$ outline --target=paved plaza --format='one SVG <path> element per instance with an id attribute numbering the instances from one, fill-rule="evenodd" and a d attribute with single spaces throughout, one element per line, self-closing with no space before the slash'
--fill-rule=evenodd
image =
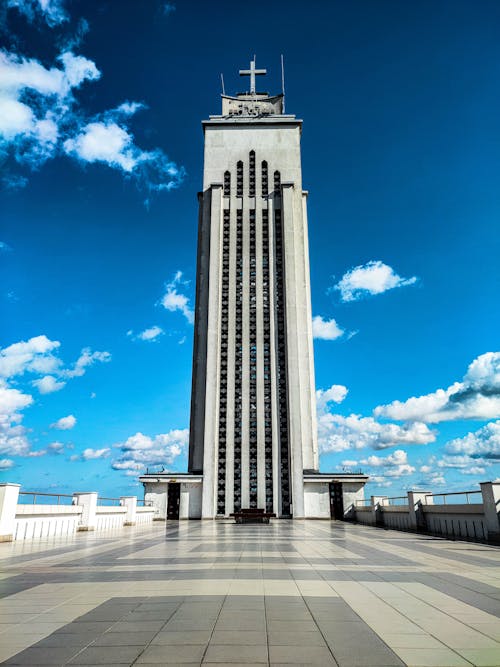
<path id="1" fill-rule="evenodd" d="M 228 522 L 171 522 L 121 530 L 114 533 L 81 534 L 65 539 L 1 544 L 0 659 L 7 665 L 258 665 L 338 665 L 342 667 L 500 665 L 500 549 L 479 544 L 445 540 L 336 522 L 280 520 L 267 525 L 238 525 Z"/>

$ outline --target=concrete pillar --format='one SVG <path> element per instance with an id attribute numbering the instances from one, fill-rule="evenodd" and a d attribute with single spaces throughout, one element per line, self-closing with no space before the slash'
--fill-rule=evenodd
<path id="1" fill-rule="evenodd" d="M 80 523 L 78 527 L 78 531 L 91 531 L 95 530 L 97 521 L 96 516 L 97 501 L 98 493 L 96 492 L 78 492 L 73 494 L 73 504 L 84 507 L 80 519 Z"/>
<path id="2" fill-rule="evenodd" d="M 383 512 L 381 507 L 387 504 L 387 496 L 371 496 L 371 502 L 373 521 L 374 519 L 374 525 L 379 526 L 384 526 L 384 521 Z"/>
<path id="3" fill-rule="evenodd" d="M 410 530 L 426 530 L 427 527 L 425 513 L 422 506 L 428 504 L 433 504 L 433 500 L 432 495 L 429 499 L 425 496 L 432 493 L 429 491 L 408 491 L 409 523 Z"/>
<path id="4" fill-rule="evenodd" d="M 136 524 L 137 496 L 121 496 L 120 499 L 120 505 L 126 507 L 127 511 L 124 522 L 124 526 L 132 526 Z"/>
<path id="5" fill-rule="evenodd" d="M 483 508 L 488 534 L 488 541 L 500 542 L 500 519 L 499 515 L 500 511 L 500 482 L 485 482 L 480 484 L 483 501 Z"/>
<path id="6" fill-rule="evenodd" d="M 19 484 L 7 483 L 0 483 L 0 542 L 13 541 L 16 511 L 20 486 Z"/>

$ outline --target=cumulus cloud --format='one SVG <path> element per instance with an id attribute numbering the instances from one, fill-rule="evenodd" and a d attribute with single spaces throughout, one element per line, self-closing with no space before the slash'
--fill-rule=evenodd
<path id="1" fill-rule="evenodd" d="M 183 314 L 187 321 L 191 324 L 194 322 L 194 312 L 189 303 L 189 298 L 179 291 L 180 287 L 186 285 L 186 282 L 181 279 L 183 275 L 181 271 L 177 271 L 172 281 L 165 285 L 166 291 L 160 302 L 164 308 L 172 312 L 179 311 Z"/>
<path id="2" fill-rule="evenodd" d="M 348 391 L 347 387 L 335 384 L 325 390 L 319 388 L 316 392 L 316 400 L 318 413 L 324 413 L 329 403 L 341 403 L 347 395 Z"/>
<path id="3" fill-rule="evenodd" d="M 111 354 L 106 351 L 93 351 L 88 347 L 82 349 L 80 355 L 72 368 L 67 369 L 62 372 L 63 376 L 67 378 L 71 378 L 83 376 L 85 373 L 87 368 L 93 365 L 97 362 L 103 363 L 107 363 L 111 361 Z"/>
<path id="4" fill-rule="evenodd" d="M 187 448 L 189 437 L 189 429 L 177 429 L 151 437 L 139 432 L 115 446 L 121 450 L 121 455 L 112 464 L 113 469 L 125 471 L 138 471 L 143 470 L 148 466 L 159 466 L 172 465 L 175 461 Z"/>
<path id="5" fill-rule="evenodd" d="M 341 415 L 326 412 L 318 415 L 318 436 L 320 451 L 324 453 L 331 452 L 339 452 L 352 449 L 361 449 L 367 447 L 379 450 L 399 445 L 424 445 L 435 441 L 435 435 L 424 423 L 416 422 L 402 425 L 391 423 L 381 423 L 370 417 L 364 417 L 354 414 L 346 417 Z"/>
<path id="6" fill-rule="evenodd" d="M 464 455 L 471 459 L 500 460 L 500 421 L 495 421 L 487 424 L 475 432 L 470 432 L 461 438 L 454 439 L 447 443 L 445 447 L 446 452 L 453 455 Z"/>
<path id="7" fill-rule="evenodd" d="M 83 84 L 94 82 L 102 76 L 94 61 L 72 52 L 88 29 L 88 24 L 83 20 L 78 23 L 77 34 L 67 40 L 64 49 L 57 57 L 52 66 L 47 67 L 35 58 L 26 58 L 14 52 L 0 51 L 0 151 L 18 165 L 37 170 L 47 160 L 63 155 L 74 158 L 81 164 L 99 163 L 117 170 L 135 182 L 137 186 L 148 193 L 171 190 L 179 185 L 184 177 L 184 169 L 172 162 L 160 148 L 144 149 L 138 145 L 129 126 L 131 117 L 145 107 L 144 103 L 126 100 L 115 108 L 90 116 L 80 107 L 76 94 Z M 31 19 L 41 12 L 51 26 L 67 19 L 62 3 L 55 0 L 8 0 L 10 8 L 15 7 Z M 26 178 L 12 173 L 10 161 L 4 170 L 3 181 L 5 187 L 20 187 L 26 183 Z"/>
<path id="8" fill-rule="evenodd" d="M 476 358 L 470 365 L 462 381 L 454 383 L 446 389 L 439 389 L 429 394 L 417 397 L 412 397 L 403 402 L 395 401 L 387 405 L 379 406 L 374 411 L 375 416 L 398 420 L 416 420 L 432 423 L 463 419 L 492 419 L 500 417 L 500 352 L 488 352 Z"/>
<path id="9" fill-rule="evenodd" d="M 35 20 L 37 16 L 41 17 L 51 28 L 69 20 L 69 17 L 65 9 L 63 0 L 7 0 L 6 5 L 9 9 L 15 8 L 26 17 L 31 23 Z"/>
<path id="10" fill-rule="evenodd" d="M 52 354 L 54 350 L 60 347 L 60 341 L 52 341 L 44 335 L 40 335 L 32 338 L 27 341 L 20 341 L 0 350 L 0 377 L 7 378 L 11 378 L 17 375 L 21 375 L 26 372 L 49 372 L 57 370 L 61 365 L 61 361 Z"/>
<path id="11" fill-rule="evenodd" d="M 377 477 L 379 486 L 386 481 L 386 478 L 398 478 L 403 476 L 407 476 L 415 472 L 415 467 L 409 464 L 406 451 L 402 450 L 395 450 L 393 453 L 385 457 L 380 457 L 376 455 L 372 455 L 358 461 L 343 461 L 342 464 L 350 467 L 358 465 L 364 466 L 370 470 L 382 471 L 382 473 L 378 472 L 375 476 Z M 372 477 L 369 478 L 372 482 Z"/>
<path id="12" fill-rule="evenodd" d="M 132 330 L 128 331 L 126 334 L 134 340 L 139 340 L 149 342 L 157 340 L 164 332 L 162 328 L 156 325 L 148 328 L 136 335 L 134 335 Z"/>
<path id="13" fill-rule="evenodd" d="M 86 461 L 89 460 L 93 460 L 108 457 L 111 451 L 110 448 L 104 448 L 98 449 L 86 448 L 81 455 L 82 460 Z"/>
<path id="14" fill-rule="evenodd" d="M 75 426 L 77 421 L 74 415 L 70 415 L 61 418 L 49 426 L 53 429 L 64 430 L 70 430 Z"/>
<path id="15" fill-rule="evenodd" d="M 315 339 L 330 340 L 334 340 L 340 337 L 345 333 L 343 329 L 341 329 L 333 318 L 329 320 L 325 319 L 321 316 L 315 316 L 312 320 L 312 326 L 313 336 Z"/>
<path id="16" fill-rule="evenodd" d="M 345 302 L 354 301 L 366 295 L 371 295 L 380 294 L 395 288 L 414 284 L 417 280 L 416 276 L 409 278 L 402 278 L 389 266 L 380 261 L 370 261 L 364 265 L 357 266 L 345 273 L 341 280 L 333 288 L 339 291 L 341 296 L 341 300 Z"/>
<path id="17" fill-rule="evenodd" d="M 37 379 L 32 382 L 33 386 L 35 386 L 41 394 L 47 394 L 56 392 L 63 389 L 67 382 L 58 380 L 53 376 L 47 375 L 41 378 Z"/>
<path id="18" fill-rule="evenodd" d="M 25 427 L 21 424 L 23 416 L 21 411 L 33 403 L 33 397 L 7 385 L 4 380 L 0 380 L 0 454 L 15 455 L 24 456 L 28 454 L 30 447 L 27 437 Z"/>

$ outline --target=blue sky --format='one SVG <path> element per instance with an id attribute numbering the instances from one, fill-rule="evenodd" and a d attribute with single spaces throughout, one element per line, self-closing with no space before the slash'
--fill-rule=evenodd
<path id="1" fill-rule="evenodd" d="M 303 119 L 303 184 L 309 191 L 309 229 L 321 469 L 365 470 L 372 476 L 371 492 L 395 496 L 414 486 L 438 491 L 467 489 L 500 476 L 499 230 L 500 198 L 500 6 L 497 2 L 419 1 L 311 2 L 307 8 L 295 1 L 241 3 L 169 2 L 158 0 L 108 2 L 4 0 L 1 7 L 0 114 L 1 191 L 0 268 L 0 464 L 3 480 L 19 482 L 28 490 L 96 490 L 107 496 L 141 492 L 135 477 L 146 466 L 185 471 L 190 392 L 197 223 L 197 191 L 201 188 L 203 139 L 200 120 L 220 111 L 220 71 L 230 93 L 243 87 L 237 73 L 256 52 L 258 66 L 267 67 L 266 90 L 280 92 L 279 54 L 285 54 L 287 111 Z"/>

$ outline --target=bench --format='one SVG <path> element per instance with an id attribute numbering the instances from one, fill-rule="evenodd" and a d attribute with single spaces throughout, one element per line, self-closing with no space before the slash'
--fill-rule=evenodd
<path id="1" fill-rule="evenodd" d="M 230 516 L 234 517 L 236 524 L 251 523 L 269 523 L 270 518 L 274 518 L 277 514 L 267 512 L 263 509 L 252 509 L 242 509 L 237 512 L 231 513 Z"/>

